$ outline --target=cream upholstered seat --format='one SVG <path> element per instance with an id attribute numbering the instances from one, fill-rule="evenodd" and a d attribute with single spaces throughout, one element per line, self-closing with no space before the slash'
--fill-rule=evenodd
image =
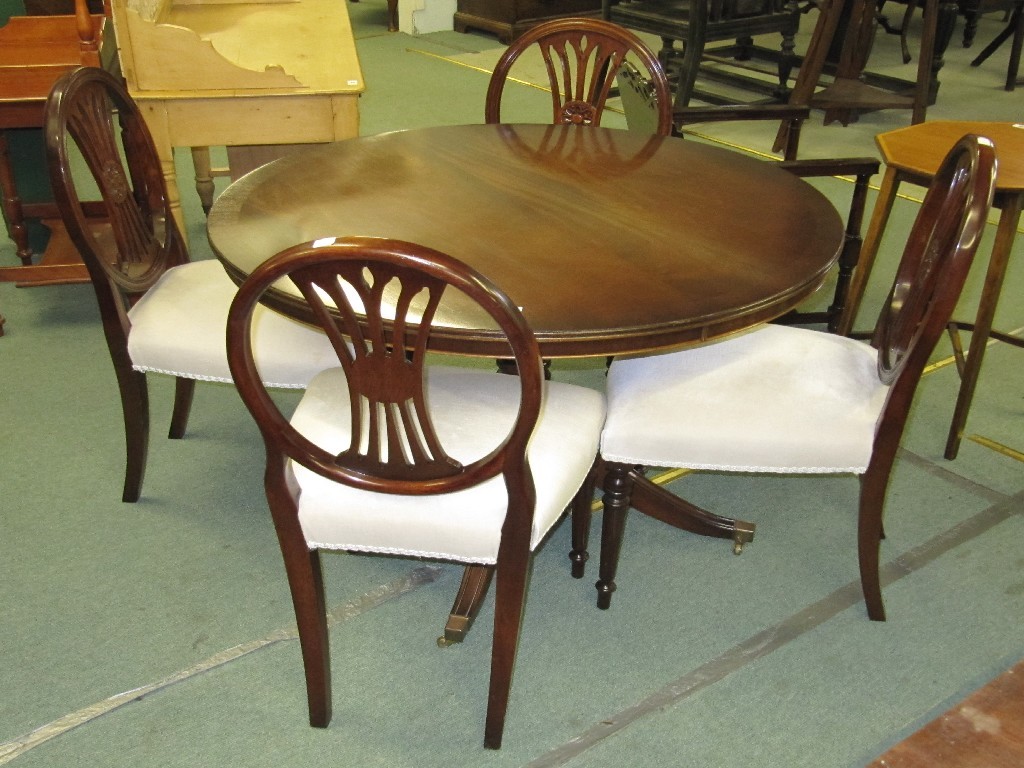
<path id="1" fill-rule="evenodd" d="M 807 329 L 771 325 L 707 346 L 647 357 L 614 360 L 607 375 L 608 415 L 601 442 L 605 494 L 598 606 L 609 607 L 635 469 L 639 465 L 742 472 L 789 473 L 855 473 L 861 478 L 858 542 L 862 587 L 871 619 L 885 620 L 878 573 L 883 503 L 888 479 L 920 375 L 957 302 L 991 204 L 995 171 L 995 153 L 988 140 L 966 136 L 950 151 L 929 190 L 910 235 L 888 300 L 884 306 L 871 346 L 850 339 Z M 573 562 L 585 562 L 585 521 L 574 527 Z"/>
<path id="2" fill-rule="evenodd" d="M 229 308 L 237 289 L 218 261 L 204 260 L 180 265 L 167 269 L 129 311 L 128 353 L 135 371 L 160 373 L 197 380 L 232 383 L 224 342 Z M 319 331 L 261 306 L 256 312 L 254 323 L 257 366 L 266 384 L 276 388 L 304 388 L 317 373 L 337 363 L 330 342 Z"/>
<path id="3" fill-rule="evenodd" d="M 265 485 L 291 588 L 303 654 L 311 725 L 325 728 L 331 717 L 330 660 L 319 550 L 334 549 L 446 560 L 493 567 L 497 578 L 491 674 L 484 742 L 490 748 L 500 747 L 532 553 L 590 477 L 605 416 L 605 397 L 595 390 L 543 380 L 539 347 L 520 310 L 495 286 L 461 262 L 427 248 L 393 240 L 350 238 L 309 243 L 284 251 L 259 267 L 241 287 L 228 320 L 228 354 L 238 391 L 263 434 L 267 450 Z M 338 366 L 316 375 L 290 419 L 285 417 L 268 394 L 255 369 L 250 341 L 253 310 L 269 288 L 285 276 L 297 287 L 337 351 Z M 475 302 L 494 322 L 520 375 L 512 376 L 453 366 L 425 366 L 432 319 L 446 291 L 462 293 L 461 301 Z"/>
<path id="4" fill-rule="evenodd" d="M 318 548 L 387 553 L 479 564 L 496 563 L 507 502 L 507 493 L 500 477 L 449 494 L 418 497 L 374 493 L 345 486 L 296 464 L 295 471 L 300 488 L 299 518 L 307 543 Z M 597 453 L 597 441 L 604 418 L 604 401 L 599 392 L 557 382 L 546 382 L 541 413 L 527 452 L 537 494 L 529 543 L 533 551 L 563 513 L 586 476 Z M 427 399 L 438 438 L 451 457 L 465 464 L 492 451 L 510 431 L 516 420 L 520 389 L 518 377 L 458 367 L 432 366 L 427 371 Z M 348 446 L 351 435 L 347 387 L 343 370 L 335 367 L 318 375 L 305 393 L 290 422 L 303 435 L 334 454 Z"/>
<path id="5" fill-rule="evenodd" d="M 236 288 L 217 261 L 190 262 L 185 243 L 169 211 L 167 191 L 156 150 L 139 109 L 118 80 L 102 69 L 82 68 L 65 74 L 55 85 L 46 104 L 45 134 L 51 183 L 63 221 L 90 274 L 121 396 L 126 438 L 126 469 L 122 500 L 134 503 L 140 496 L 148 450 L 149 410 L 145 371 L 161 372 L 177 377 L 174 410 L 168 436 L 180 439 L 186 428 L 195 380 L 231 382 L 224 342 L 228 310 Z M 318 372 L 336 360 L 330 343 L 319 332 L 263 308 L 257 314 L 257 357 L 262 373 L 273 386 L 301 388 Z M 102 201 L 82 201 L 78 189 L 89 190 L 95 183 Z M 77 151 L 85 160 L 85 170 L 73 158 Z"/>
<path id="6" fill-rule="evenodd" d="M 889 388 L 877 376 L 877 352 L 865 343 L 843 337 L 793 327 L 770 325 L 739 337 L 682 352 L 614 361 L 608 373 L 609 416 L 602 438 L 601 454 L 605 461 L 650 466 L 677 466 L 707 470 L 784 473 L 864 473 L 869 463 L 878 419 Z"/>

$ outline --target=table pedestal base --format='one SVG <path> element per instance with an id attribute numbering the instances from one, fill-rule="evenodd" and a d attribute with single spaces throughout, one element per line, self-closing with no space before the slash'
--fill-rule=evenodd
<path id="1" fill-rule="evenodd" d="M 733 540 L 733 553 L 740 554 L 745 544 L 753 540 L 756 526 L 752 523 L 720 516 L 691 503 L 673 494 L 635 470 L 630 506 L 638 511 L 672 526 L 699 535 Z"/>
<path id="2" fill-rule="evenodd" d="M 609 609 L 611 597 L 616 589 L 615 579 L 627 513 L 631 508 L 675 527 L 700 535 L 733 539 L 733 553 L 740 554 L 744 544 L 753 539 L 755 527 L 752 523 L 724 518 L 694 505 L 667 491 L 646 477 L 644 467 L 617 463 L 609 463 L 603 468 L 601 482 L 604 509 L 601 533 L 601 559 L 599 571 L 597 607 L 601 609 Z M 585 539 L 582 537 L 574 543 L 574 560 L 578 560 L 579 552 L 586 549 Z"/>
<path id="3" fill-rule="evenodd" d="M 700 535 L 733 540 L 733 553 L 740 554 L 744 545 L 754 539 L 755 524 L 723 517 L 690 503 L 666 490 L 645 476 L 641 468 L 635 468 L 631 474 L 633 480 L 630 507 L 640 512 L 677 528 Z M 493 575 L 493 566 L 470 565 L 465 568 L 460 586 L 442 636 L 438 638 L 438 646 L 445 647 L 464 640 L 480 608 Z M 572 573 L 575 578 L 582 578 L 586 554 L 570 554 L 573 561 Z M 601 536 L 616 535 L 615 526 L 609 526 L 606 519 Z M 604 473 L 602 468 L 596 478 L 596 485 L 603 485 Z"/>

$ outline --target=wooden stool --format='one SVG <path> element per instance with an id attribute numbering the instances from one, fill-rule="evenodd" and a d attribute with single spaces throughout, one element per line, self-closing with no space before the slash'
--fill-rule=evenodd
<path id="1" fill-rule="evenodd" d="M 934 121 L 880 134 L 876 138 L 886 169 L 870 223 L 864 240 L 859 264 L 851 283 L 846 312 L 840 321 L 838 333 L 849 335 L 901 181 L 927 187 L 946 153 L 964 134 L 973 133 L 989 137 L 995 144 L 998 163 L 994 207 L 1001 211 L 977 314 L 974 323 L 950 322 L 950 333 L 955 348 L 959 348 L 958 329 L 974 331 L 967 356 L 957 355 L 961 383 L 944 454 L 947 459 L 956 458 L 989 337 L 1024 348 L 1024 340 L 992 329 L 992 324 L 1024 200 L 1024 126 L 1000 122 Z"/>

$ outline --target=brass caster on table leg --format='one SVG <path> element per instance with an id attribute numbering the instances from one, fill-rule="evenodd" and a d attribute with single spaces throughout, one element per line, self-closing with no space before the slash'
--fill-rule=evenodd
<path id="1" fill-rule="evenodd" d="M 753 541 L 755 530 L 755 525 L 744 521 L 736 520 L 733 535 L 733 551 L 735 555 L 741 555 L 745 544 Z"/>
<path id="2" fill-rule="evenodd" d="M 444 634 L 437 638 L 437 644 L 439 648 L 446 648 L 454 644 L 462 642 L 472 623 L 472 618 L 468 616 L 452 614 L 449 618 L 444 630 Z"/>

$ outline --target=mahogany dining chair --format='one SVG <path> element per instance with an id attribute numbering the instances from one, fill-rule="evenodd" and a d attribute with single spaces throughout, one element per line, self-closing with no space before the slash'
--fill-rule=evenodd
<path id="1" fill-rule="evenodd" d="M 711 471 L 796 474 L 853 473 L 860 478 L 858 542 L 861 583 L 870 619 L 885 620 L 878 570 L 884 498 L 891 471 L 922 370 L 946 326 L 966 278 L 992 201 L 995 175 L 995 150 L 989 140 L 967 135 L 950 151 L 933 181 L 911 231 L 896 276 L 870 345 L 843 336 L 772 324 L 724 341 L 672 353 L 614 360 L 607 377 L 608 416 L 602 436 L 604 506 L 598 604 L 602 609 L 610 606 L 635 467 L 680 467 Z"/>
<path id="2" fill-rule="evenodd" d="M 401 241 L 369 238 L 327 239 L 290 248 L 260 265 L 243 283 L 231 308 L 228 330 L 228 358 L 238 390 L 263 435 L 267 458 L 265 486 L 293 597 L 304 664 L 311 726 L 326 727 L 331 719 L 331 672 L 320 550 L 340 550 L 452 561 L 494 569 L 496 582 L 493 646 L 484 745 L 497 750 L 501 742 L 532 554 L 589 476 L 605 415 L 604 395 L 595 390 L 543 379 L 538 343 L 519 309 L 499 288 L 462 262 L 433 250 Z M 338 365 L 315 376 L 290 419 L 282 414 L 259 378 L 252 345 L 253 315 L 273 284 L 286 277 L 299 289 L 316 322 L 333 344 Z M 509 376 L 458 365 L 425 365 L 434 314 L 442 300 L 454 295 L 465 306 L 478 306 L 482 321 L 493 321 L 497 339 L 506 339 L 519 376 Z"/>
<path id="3" fill-rule="evenodd" d="M 971 61 L 971 67 L 979 67 L 1009 38 L 1011 42 L 1004 89 L 1013 92 L 1018 84 L 1022 84 L 1018 77 L 1022 52 L 1024 48 L 1024 0 L 1015 0 L 1010 8 L 1007 26 Z"/>
<path id="4" fill-rule="evenodd" d="M 122 498 L 126 503 L 139 500 L 148 453 L 149 405 L 146 371 L 177 377 L 169 438 L 184 437 L 196 380 L 231 382 L 224 342 L 228 309 L 236 287 L 216 260 L 190 261 L 184 240 L 168 208 L 167 189 L 152 139 L 139 109 L 118 79 L 100 68 L 83 67 L 65 74 L 56 83 L 45 106 L 45 137 L 51 185 L 63 222 L 88 269 L 120 392 L 126 439 L 126 473 Z M 334 359 L 332 348 L 322 334 L 271 311 L 262 309 L 258 315 L 258 357 L 264 378 L 278 388 L 302 388 Z M 79 193 L 94 195 L 92 185 L 98 186 L 100 201 L 83 201 Z"/>

